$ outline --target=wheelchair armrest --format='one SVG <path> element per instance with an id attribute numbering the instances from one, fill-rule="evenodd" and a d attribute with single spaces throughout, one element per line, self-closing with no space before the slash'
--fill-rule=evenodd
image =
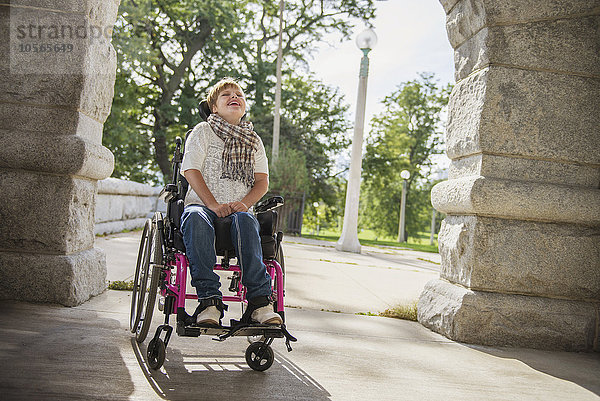
<path id="1" fill-rule="evenodd" d="M 285 203 L 283 197 L 279 196 L 274 196 L 267 199 L 256 204 L 254 208 L 256 214 L 257 213 L 262 213 L 267 211 L 272 210 L 281 206 Z"/>
<path id="2" fill-rule="evenodd" d="M 171 193 L 164 188 L 163 188 L 160 193 L 159 192 L 158 199 L 159 199 L 166 203 L 168 202 L 168 199 Z"/>
<path id="3" fill-rule="evenodd" d="M 177 192 L 177 185 L 171 184 L 167 184 L 161 191 L 159 195 L 158 194 L 158 198 L 163 200 L 164 202 L 168 202 L 174 197 Z"/>

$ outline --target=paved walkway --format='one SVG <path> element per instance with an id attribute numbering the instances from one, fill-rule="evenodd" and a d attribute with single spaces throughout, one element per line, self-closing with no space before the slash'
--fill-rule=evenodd
<path id="1" fill-rule="evenodd" d="M 313 240 L 300 237 L 284 238 L 284 248 L 286 268 L 286 305 L 291 307 L 351 313 L 377 313 L 399 304 L 417 300 L 426 282 L 439 276 L 439 268 L 440 258 L 438 254 L 384 247 L 364 247 L 361 255 L 335 251 L 333 242 Z M 132 280 L 137 256 L 140 233 L 135 232 L 97 238 L 95 246 L 106 249 L 108 270 L 107 281 Z M 222 283 L 227 283 L 224 273 Z M 194 292 L 190 286 L 189 291 Z"/>
<path id="2" fill-rule="evenodd" d="M 130 292 L 108 291 L 76 308 L 5 302 L 0 313 L 0 331 L 4 340 L 0 343 L 0 398 L 8 400 L 68 400 L 72 399 L 139 400 L 341 400 L 600 400 L 600 355 L 474 346 L 453 342 L 426 329 L 417 323 L 373 316 L 356 315 L 355 312 L 375 312 L 416 297 L 426 281 L 438 275 L 437 255 L 368 247 L 362 256 L 338 252 L 328 243 L 318 243 L 292 238 L 285 243 L 287 279 L 288 327 L 300 340 L 288 354 L 282 340 L 275 340 L 276 362 L 266 373 L 254 372 L 246 366 L 243 355 L 248 342 L 243 338 L 233 338 L 219 344 L 207 337 L 196 338 L 172 337 L 163 369 L 157 372 L 148 370 L 144 360 L 145 343 L 138 347 L 128 329 Z M 137 250 L 139 232 L 99 238 L 96 246 L 106 249 L 110 280 L 130 280 Z M 240 312 L 233 306 L 229 313 L 235 316 Z M 158 324 L 161 315 L 157 314 L 153 323 Z"/>

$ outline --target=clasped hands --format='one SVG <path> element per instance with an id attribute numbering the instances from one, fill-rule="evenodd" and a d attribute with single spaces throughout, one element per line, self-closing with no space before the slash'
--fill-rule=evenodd
<path id="1" fill-rule="evenodd" d="M 233 213 L 238 212 L 247 212 L 249 208 L 247 205 L 240 201 L 235 201 L 237 202 L 233 202 L 225 204 L 217 204 L 207 207 L 211 210 L 219 217 L 225 217 Z"/>

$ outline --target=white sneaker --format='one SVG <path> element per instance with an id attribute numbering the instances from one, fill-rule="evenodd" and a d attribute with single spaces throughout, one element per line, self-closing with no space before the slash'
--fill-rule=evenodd
<path id="1" fill-rule="evenodd" d="M 262 324 L 267 324 L 278 325 L 283 323 L 281 316 L 273 311 L 273 305 L 267 305 L 254 310 L 251 316 L 251 319 L 258 322 Z"/>
<path id="2" fill-rule="evenodd" d="M 221 313 L 216 306 L 209 306 L 197 315 L 196 322 L 199 325 L 217 325 L 218 327 L 220 321 Z"/>

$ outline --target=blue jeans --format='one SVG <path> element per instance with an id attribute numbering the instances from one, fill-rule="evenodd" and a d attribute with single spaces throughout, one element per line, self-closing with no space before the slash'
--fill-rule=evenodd
<path id="1" fill-rule="evenodd" d="M 215 213 L 206 207 L 199 205 L 190 205 L 185 208 L 182 218 L 182 228 L 187 257 L 190 264 L 191 283 L 196 289 L 199 300 L 215 297 L 221 298 L 219 275 L 214 272 L 213 268 L 217 261 L 215 246 L 215 235 L 214 222 L 217 217 Z M 259 233 L 259 224 L 254 215 L 246 212 L 237 212 L 232 214 L 231 237 L 242 272 L 242 283 L 247 289 L 246 299 L 252 299 L 258 297 L 271 295 L 271 278 L 267 272 L 263 260 L 262 250 Z"/>

